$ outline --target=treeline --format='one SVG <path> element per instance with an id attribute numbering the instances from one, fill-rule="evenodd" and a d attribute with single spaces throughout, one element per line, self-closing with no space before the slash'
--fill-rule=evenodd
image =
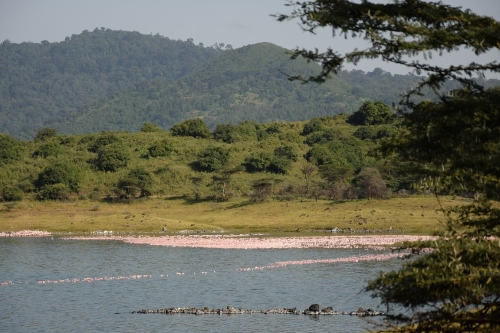
<path id="1" fill-rule="evenodd" d="M 247 197 L 251 201 L 264 201 L 269 199 L 288 200 L 303 198 L 346 200 L 361 198 L 382 198 L 425 190 L 418 186 L 420 177 L 395 158 L 382 157 L 373 153 L 380 142 L 400 130 L 399 120 L 392 114 L 388 106 L 381 102 L 365 102 L 354 114 L 314 118 L 306 122 L 275 122 L 263 124 L 247 121 L 236 124 L 219 124 L 213 131 L 198 117 L 174 125 L 167 133 L 153 123 L 145 123 L 138 133 L 115 132 L 81 135 L 60 135 L 54 128 L 44 128 L 38 131 L 35 139 L 29 142 L 19 141 L 6 134 L 0 134 L 0 201 L 36 200 L 107 200 L 111 201 L 130 200 L 151 196 L 182 196 L 191 201 L 208 200 L 226 201 L 235 196 Z"/>

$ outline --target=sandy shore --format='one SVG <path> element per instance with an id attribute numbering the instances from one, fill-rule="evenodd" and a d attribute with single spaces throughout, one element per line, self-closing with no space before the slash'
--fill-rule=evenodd
<path id="1" fill-rule="evenodd" d="M 136 237 L 120 236 L 114 236 L 100 237 L 96 236 L 88 237 L 66 237 L 63 239 L 72 240 L 117 240 L 132 244 L 141 244 L 172 247 L 188 247 L 203 248 L 226 249 L 280 249 L 303 248 L 360 248 L 381 249 L 382 247 L 408 241 L 431 240 L 436 238 L 431 236 L 391 235 L 344 236 L 293 237 L 261 237 L 230 235 L 184 235 L 182 236 L 164 236 L 158 237 L 140 236 Z"/>

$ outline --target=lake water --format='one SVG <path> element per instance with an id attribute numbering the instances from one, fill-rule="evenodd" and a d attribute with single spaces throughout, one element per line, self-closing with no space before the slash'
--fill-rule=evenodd
<path id="1" fill-rule="evenodd" d="M 296 265 L 279 268 L 249 271 L 242 271 L 237 268 L 261 266 L 283 260 L 325 259 L 346 257 L 376 252 L 365 250 L 325 249 L 233 250 L 190 248 L 180 248 L 127 244 L 117 241 L 82 241 L 45 238 L 0 238 L 0 282 L 12 281 L 12 284 L 0 286 L 0 332 L 240 332 L 361 332 L 374 327 L 364 319 L 344 315 L 324 316 L 247 314 L 243 315 L 190 315 L 132 314 L 134 310 L 173 307 L 197 307 L 224 308 L 228 305 L 245 309 L 297 308 L 303 310 L 313 303 L 319 303 L 321 308 L 331 306 L 336 310 L 351 312 L 361 307 L 385 310 L 378 300 L 360 292 L 367 281 L 382 270 L 396 269 L 402 262 L 397 259 L 351 263 Z M 89 278 L 91 282 L 73 282 L 84 278 Z M 62 280 L 57 283 L 38 283 L 36 282 Z"/>

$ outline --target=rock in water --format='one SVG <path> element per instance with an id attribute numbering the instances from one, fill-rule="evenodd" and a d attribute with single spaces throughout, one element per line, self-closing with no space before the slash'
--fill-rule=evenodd
<path id="1" fill-rule="evenodd" d="M 318 312 L 320 309 L 319 304 L 313 304 L 309 307 L 309 311 L 311 311 Z"/>

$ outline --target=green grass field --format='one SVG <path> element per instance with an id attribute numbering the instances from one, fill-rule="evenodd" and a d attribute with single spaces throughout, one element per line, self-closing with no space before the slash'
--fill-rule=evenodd
<path id="1" fill-rule="evenodd" d="M 178 232 L 184 230 L 198 231 L 251 232 L 305 232 L 336 228 L 346 229 L 350 228 L 356 231 L 368 230 L 381 232 L 386 231 L 430 234 L 442 228 L 444 216 L 439 210 L 441 205 L 447 207 L 465 202 L 448 197 L 441 197 L 439 201 L 433 196 L 412 196 L 382 200 L 357 200 L 336 203 L 324 200 L 271 201 L 262 203 L 250 203 L 244 198 L 237 198 L 221 203 L 210 201 L 195 203 L 179 198 L 155 198 L 133 201 L 129 203 L 100 203 L 88 200 L 82 200 L 71 202 L 53 202 L 25 201 L 13 204 L 4 204 L 0 212 L 0 231 L 15 231 L 32 229 L 54 232 L 90 232 L 100 230 L 111 230 L 115 232 L 162 232 L 163 227 L 169 232 Z"/>

